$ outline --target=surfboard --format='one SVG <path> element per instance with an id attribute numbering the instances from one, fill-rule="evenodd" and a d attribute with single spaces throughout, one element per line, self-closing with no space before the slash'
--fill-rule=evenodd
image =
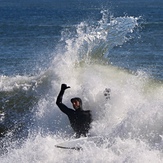
<path id="1" fill-rule="evenodd" d="M 56 145 L 55 146 L 55 147 L 65 149 L 81 150 L 84 148 L 82 147 L 91 146 L 96 146 L 100 147 L 106 140 L 107 139 L 101 136 L 95 136 L 93 137 L 87 137 L 69 140 L 58 144 Z"/>

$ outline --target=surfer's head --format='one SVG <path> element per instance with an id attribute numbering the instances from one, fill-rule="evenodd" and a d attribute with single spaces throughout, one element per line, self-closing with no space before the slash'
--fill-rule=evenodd
<path id="1" fill-rule="evenodd" d="M 74 109 L 77 110 L 82 110 L 82 100 L 78 97 L 74 97 L 76 98 L 72 98 L 71 101 Z"/>

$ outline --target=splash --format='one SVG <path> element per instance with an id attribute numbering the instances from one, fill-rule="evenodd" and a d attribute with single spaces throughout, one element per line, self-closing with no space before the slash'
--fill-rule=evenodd
<path id="1" fill-rule="evenodd" d="M 81 22 L 80 24 L 76 25 L 74 30 L 73 32 L 69 31 L 66 30 L 62 32 L 62 38 L 61 40 L 65 42 L 65 50 L 64 57 L 68 55 L 71 59 L 75 58 L 71 61 L 73 62 L 75 60 L 79 62 L 80 60 L 90 61 L 90 58 L 96 57 L 99 59 L 103 59 L 101 58 L 106 57 L 108 52 L 114 47 L 119 45 L 123 45 L 123 43 L 128 41 L 131 37 L 132 36 L 127 36 L 127 34 L 132 33 L 137 26 L 138 28 L 138 22 L 139 18 L 131 17 L 121 17 L 113 18 L 112 16 L 108 17 L 108 11 L 106 10 L 107 11 L 102 11 L 102 16 L 101 20 L 95 23 L 93 23 L 93 25 L 88 22 Z"/>
<path id="2" fill-rule="evenodd" d="M 162 162 L 162 137 L 163 133 L 162 126 L 163 113 L 162 109 L 163 105 L 163 87 L 162 83 L 151 80 L 148 75 L 140 71 L 135 74 L 126 70 L 123 70 L 108 64 L 108 60 L 102 61 L 113 47 L 123 44 L 131 38 L 130 35 L 138 25 L 138 18 L 130 17 L 120 17 L 116 18 L 110 17 L 108 20 L 107 12 L 103 11 L 101 20 L 91 25 L 87 22 L 82 22 L 72 28 L 72 31 L 67 29 L 63 31 L 62 38 L 54 57 L 52 65 L 49 68 L 42 76 L 50 77 L 51 86 L 47 94 L 39 99 L 34 114 L 34 123 L 30 130 L 29 136 L 21 146 L 16 146 L 8 148 L 8 152 L 1 157 L 1 162 L 78 162 L 150 162 Z M 60 87 L 61 83 L 66 83 L 72 87 L 66 91 L 64 97 L 64 103 L 71 108 L 70 99 L 75 96 L 80 96 L 83 101 L 83 105 L 85 109 L 91 109 L 94 120 L 89 134 L 94 135 L 108 137 L 114 142 L 109 146 L 110 142 L 107 142 L 100 147 L 89 145 L 83 145 L 84 151 L 79 152 L 73 151 L 65 151 L 55 148 L 55 144 L 71 138 L 72 140 L 73 132 L 69 125 L 68 119 L 58 108 L 55 103 Z M 110 98 L 106 99 L 104 95 L 106 88 L 111 90 Z"/>
<path id="3" fill-rule="evenodd" d="M 72 29 L 66 29 L 62 32 L 61 41 L 57 48 L 55 58 L 54 56 L 53 64 L 51 68 L 56 76 L 54 77 L 60 78 L 61 81 L 71 83 L 70 79 L 74 79 L 76 74 L 75 68 L 82 66 L 88 66 L 93 63 L 100 63 L 104 62 L 104 63 L 108 62 L 107 55 L 112 48 L 123 44 L 131 38 L 129 34 L 133 32 L 136 27 L 138 27 L 138 18 L 130 17 L 121 17 L 113 18 L 112 16 L 108 17 L 108 11 L 102 11 L 102 17 L 100 21 L 92 23 L 86 22 L 82 22 L 77 25 L 73 26 Z M 65 72 L 68 71 L 73 72 L 70 74 Z M 74 83 L 71 84 L 74 85 Z"/>

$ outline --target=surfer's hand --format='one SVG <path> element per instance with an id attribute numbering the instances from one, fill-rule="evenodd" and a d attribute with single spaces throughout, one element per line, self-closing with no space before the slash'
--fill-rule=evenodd
<path id="1" fill-rule="evenodd" d="M 62 84 L 61 86 L 61 90 L 65 90 L 71 87 L 66 85 L 67 84 Z"/>

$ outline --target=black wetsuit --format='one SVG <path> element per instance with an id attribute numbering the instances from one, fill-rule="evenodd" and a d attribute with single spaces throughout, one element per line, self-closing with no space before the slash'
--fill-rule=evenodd
<path id="1" fill-rule="evenodd" d="M 90 111 L 91 110 L 86 110 L 86 111 L 82 109 L 82 102 L 80 99 L 79 103 L 80 101 L 80 108 L 79 108 L 76 110 L 71 109 L 67 107 L 67 106 L 62 103 L 62 99 L 64 92 L 65 91 L 61 89 L 61 90 L 57 98 L 57 99 L 56 103 L 58 107 L 59 107 L 61 111 L 65 113 L 68 117 L 70 121 L 71 126 L 76 134 L 76 137 L 79 138 L 81 136 L 87 136 L 87 134 L 90 128 L 90 125 L 92 121 L 92 117 Z"/>

